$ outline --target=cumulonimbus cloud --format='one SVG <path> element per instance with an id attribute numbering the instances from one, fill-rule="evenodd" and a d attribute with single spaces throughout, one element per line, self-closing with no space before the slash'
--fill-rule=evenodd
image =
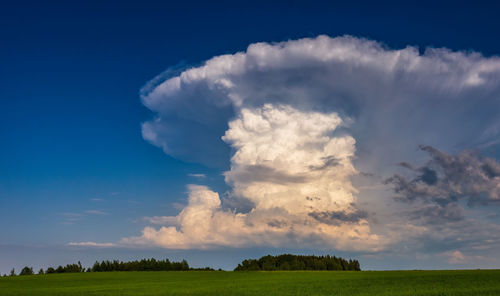
<path id="1" fill-rule="evenodd" d="M 378 219 L 371 219 L 373 213 L 360 205 L 360 198 L 365 203 L 376 205 L 388 200 L 387 192 L 357 190 L 351 180 L 360 171 L 375 175 L 389 176 L 394 174 L 394 164 L 401 161 L 418 162 L 420 157 L 416 151 L 419 144 L 426 144 L 455 153 L 467 148 L 496 147 L 500 133 L 500 98 L 500 58 L 484 57 L 478 53 L 453 52 L 446 49 L 428 49 L 423 53 L 411 46 L 401 49 L 390 49 L 377 42 L 348 36 L 335 38 L 319 36 L 286 42 L 251 44 L 245 52 L 214 57 L 199 67 L 190 68 L 169 77 L 154 80 L 142 93 L 143 104 L 157 114 L 153 120 L 143 123 L 142 132 L 144 138 L 174 157 L 220 167 L 230 162 L 231 169 L 225 173 L 226 182 L 231 186 L 230 199 L 248 200 L 246 211 L 225 206 L 219 195 L 206 186 L 189 185 L 189 203 L 178 215 L 164 220 L 176 222 L 159 228 L 145 227 L 142 236 L 124 239 L 123 243 L 152 244 L 170 248 L 204 248 L 216 246 L 283 245 L 307 246 L 312 245 L 353 250 L 381 250 L 405 233 L 388 235 L 371 227 L 391 215 L 379 215 Z M 428 211 L 440 216 L 446 212 L 450 219 L 461 220 L 465 214 L 452 205 L 444 209 L 430 203 Z M 420 182 L 438 182 L 434 171 L 420 168 Z M 486 174 L 496 174 L 497 166 L 490 166 Z M 409 229 L 418 229 L 406 220 Z"/>

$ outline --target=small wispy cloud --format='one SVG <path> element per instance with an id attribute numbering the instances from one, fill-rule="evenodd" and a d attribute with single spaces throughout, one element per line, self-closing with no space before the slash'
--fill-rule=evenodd
<path id="1" fill-rule="evenodd" d="M 68 225 L 74 224 L 79 221 L 85 216 L 81 213 L 66 212 L 61 214 L 64 218 L 64 221 L 61 223 Z"/>
<path id="2" fill-rule="evenodd" d="M 91 198 L 91 201 L 100 202 L 106 201 L 104 199 L 98 198 Z"/>
<path id="3" fill-rule="evenodd" d="M 201 173 L 191 173 L 187 175 L 190 177 L 199 178 L 206 178 L 206 175 Z"/>
<path id="4" fill-rule="evenodd" d="M 64 212 L 66 213 L 62 213 L 62 215 L 68 218 L 77 219 L 75 218 L 80 218 L 84 215 L 80 213 L 68 212 Z"/>
<path id="5" fill-rule="evenodd" d="M 114 247 L 117 245 L 113 243 L 101 243 L 93 242 L 87 241 L 89 242 L 71 242 L 66 245 L 70 246 L 87 247 Z"/>
<path id="6" fill-rule="evenodd" d="M 92 215 L 106 215 L 110 214 L 101 210 L 88 210 L 84 212 L 87 214 Z"/>
<path id="7" fill-rule="evenodd" d="M 184 203 L 177 202 L 173 202 L 171 205 L 174 209 L 181 210 L 186 206 Z"/>
<path id="8" fill-rule="evenodd" d="M 93 216 L 98 215 L 109 215 L 109 213 L 102 210 L 92 209 L 94 210 L 87 210 L 83 212 L 65 212 L 60 214 L 64 217 L 64 221 L 61 223 L 67 225 L 71 225 L 76 223 L 80 221 L 86 217 L 93 215 Z"/>

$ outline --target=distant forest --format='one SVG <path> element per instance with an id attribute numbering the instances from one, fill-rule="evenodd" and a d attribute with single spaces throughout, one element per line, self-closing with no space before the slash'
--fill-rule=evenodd
<path id="1" fill-rule="evenodd" d="M 176 271 L 199 270 L 214 270 L 208 267 L 202 268 L 190 268 L 186 260 L 179 262 L 170 261 L 169 259 L 159 260 L 153 259 L 143 259 L 139 261 L 134 261 L 126 262 L 114 260 L 115 261 L 102 261 L 100 262 L 96 261 L 92 267 L 85 269 L 79 261 L 77 264 L 68 264 L 65 266 L 58 266 L 57 268 L 49 267 L 46 270 L 40 269 L 38 274 L 69 273 L 90 272 L 130 271 Z M 33 275 L 34 271 L 31 267 L 25 266 L 18 275 Z M 15 270 L 11 269 L 10 276 L 16 275 Z"/>
<path id="2" fill-rule="evenodd" d="M 351 259 L 347 260 L 342 258 L 328 255 L 324 256 L 308 256 L 285 254 L 284 255 L 274 256 L 269 255 L 262 257 L 259 259 L 250 259 L 242 261 L 233 271 L 257 271 L 261 270 L 264 271 L 287 270 L 340 270 L 359 271 L 361 270 L 359 262 Z"/>
<path id="3" fill-rule="evenodd" d="M 324 256 L 313 256 L 285 254 L 276 256 L 267 255 L 258 259 L 248 259 L 241 262 L 233 271 L 265 271 L 288 270 L 340 270 L 361 271 L 359 261 L 350 259 L 348 260 L 338 257 L 328 255 Z M 182 271 L 195 270 L 214 271 L 211 267 L 199 268 L 191 268 L 186 260 L 178 262 L 168 260 L 170 259 L 158 260 L 153 258 L 127 262 L 119 261 L 96 261 L 92 267 L 88 268 L 84 268 L 80 262 L 76 264 L 67 264 L 66 266 L 48 267 L 46 270 L 40 269 L 37 274 L 73 273 L 86 272 L 136 271 Z M 18 275 L 31 275 L 35 274 L 32 267 L 25 266 Z M 16 272 L 12 269 L 9 276 L 15 276 Z"/>

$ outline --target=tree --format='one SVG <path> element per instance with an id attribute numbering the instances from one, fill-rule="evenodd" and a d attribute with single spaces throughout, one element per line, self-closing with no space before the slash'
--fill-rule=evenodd
<path id="1" fill-rule="evenodd" d="M 12 270 L 10 272 L 10 276 L 15 276 L 16 274 L 15 275 L 15 270 L 13 267 Z"/>
<path id="2" fill-rule="evenodd" d="M 43 268 L 40 268 L 39 272 L 38 273 L 39 275 L 43 275 L 44 273 Z"/>
<path id="3" fill-rule="evenodd" d="M 259 266 L 260 266 L 262 270 L 273 271 L 271 270 L 276 270 L 276 260 L 274 256 L 269 255 L 263 257 L 258 260 L 259 262 Z"/>
<path id="4" fill-rule="evenodd" d="M 32 267 L 25 266 L 21 271 L 19 275 L 21 276 L 26 275 L 33 275 L 34 273 Z"/>
<path id="5" fill-rule="evenodd" d="M 181 263 L 181 270 L 189 270 L 189 266 L 187 261 L 183 259 Z"/>
<path id="6" fill-rule="evenodd" d="M 47 268 L 46 272 L 47 274 L 51 274 L 56 272 L 54 268 L 52 267 L 48 267 L 50 268 Z"/>

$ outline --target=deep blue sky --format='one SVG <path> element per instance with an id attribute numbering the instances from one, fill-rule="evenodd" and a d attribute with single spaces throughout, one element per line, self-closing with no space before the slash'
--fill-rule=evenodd
<path id="1" fill-rule="evenodd" d="M 475 50 L 487 55 L 498 55 L 500 51 L 500 20 L 497 5 L 478 1 L 463 3 L 417 2 L 406 4 L 400 2 L 383 4 L 354 2 L 329 4 L 313 1 L 289 1 L 268 3 L 264 1 L 221 1 L 214 4 L 185 1 L 120 1 L 52 2 L 4 1 L 0 6 L 0 223 L 0 272 L 6 272 L 13 266 L 29 263 L 39 251 L 35 246 L 53 250 L 63 246 L 70 241 L 115 241 L 126 236 L 137 235 L 144 225 L 140 220 L 143 216 L 172 215 L 179 211 L 170 205 L 185 198 L 185 184 L 195 182 L 189 173 L 205 173 L 213 189 L 225 190 L 221 174 L 226 168 L 208 168 L 198 164 L 190 164 L 171 158 L 141 138 L 140 123 L 152 118 L 153 114 L 140 103 L 139 90 L 148 81 L 169 67 L 181 64 L 197 64 L 216 55 L 245 50 L 249 43 L 261 41 L 281 41 L 324 34 L 335 36 L 348 34 L 380 41 L 395 49 L 408 45 L 442 47 L 458 50 Z M 79 254 L 83 260 L 92 261 L 96 254 Z M 105 215 L 84 213 L 90 210 L 104 211 Z M 137 256 L 162 253 L 157 250 L 141 253 Z"/>

